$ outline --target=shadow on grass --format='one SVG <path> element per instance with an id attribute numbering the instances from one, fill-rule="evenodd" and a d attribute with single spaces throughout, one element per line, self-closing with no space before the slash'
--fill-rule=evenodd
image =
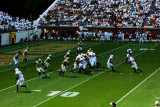
<path id="1" fill-rule="evenodd" d="M 41 78 L 44 79 L 51 79 L 51 77 L 49 75 L 48 77 L 44 76 L 44 77 Z"/>
<path id="2" fill-rule="evenodd" d="M 73 78 L 79 78 L 81 77 L 73 76 L 66 76 L 64 77 Z"/>
<path id="3" fill-rule="evenodd" d="M 32 91 L 20 91 L 17 93 L 32 93 Z"/>

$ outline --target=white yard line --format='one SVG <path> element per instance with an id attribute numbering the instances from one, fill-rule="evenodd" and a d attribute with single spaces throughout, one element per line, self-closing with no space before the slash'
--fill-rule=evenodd
<path id="1" fill-rule="evenodd" d="M 34 107 L 36 107 L 44 103 L 57 96 L 64 93 L 65 92 L 74 88 L 90 80 L 95 77 L 99 76 L 101 74 L 105 73 L 105 71 L 103 72 L 101 72 L 96 75 L 95 75 L 92 77 L 88 78 L 88 79 L 81 82 L 75 85 L 74 86 L 67 89 L 57 94 L 56 95 L 49 98 L 33 106 Z M 147 51 L 144 51 L 140 53 L 136 55 L 135 56 L 135 57 L 142 54 L 146 52 Z M 124 61 L 120 63 L 115 66 L 115 67 L 120 65 L 124 63 Z M 101 56 L 103 54 L 102 52 Z M 108 70 L 109 70 L 109 69 L 108 68 Z"/>
<path id="2" fill-rule="evenodd" d="M 95 45 L 92 45 L 84 48 L 88 48 L 94 46 L 101 45 L 99 43 Z M 14 68 L 10 68 L 8 69 L 7 69 L 0 71 L 1 72 L 3 72 Z M 61 53 L 63 54 L 59 54 L 55 56 L 52 57 L 56 57 L 64 54 L 66 53 Z M 31 63 L 28 63 L 26 64 L 21 65 L 21 67 L 27 65 Z M 59 51 L 61 52 L 65 51 L 64 49 L 63 51 Z M 44 55 L 39 56 L 42 57 Z M 76 51 L 75 49 L 73 52 Z M 30 62 L 33 63 L 33 62 L 34 61 Z M 34 57 L 33 59 L 35 59 Z M 73 49 L 73 48 L 72 47 L 72 49 Z M 58 53 L 58 52 L 57 51 L 57 53 Z M 37 56 L 37 58 L 38 58 L 38 57 Z"/>
<path id="3" fill-rule="evenodd" d="M 130 94 L 141 85 L 147 80 L 160 70 L 160 67 L 150 75 L 140 83 L 130 91 L 120 99 L 115 103 L 117 104 Z"/>
<path id="4" fill-rule="evenodd" d="M 116 50 L 122 48 L 126 46 L 127 46 L 129 45 L 124 45 L 122 46 L 117 48 L 103 53 L 102 54 L 99 54 L 99 56 L 104 54 L 104 53 L 108 53 L 114 50 Z M 0 93 L 2 91 L 4 91 L 13 87 L 15 87 L 15 85 L 8 87 L 9 88 L 5 88 L 1 90 L 0 89 Z M 24 82 L 25 83 L 36 79 L 40 77 L 36 77 L 34 78 L 33 78 Z M 50 74 L 54 72 L 52 72 L 47 73 Z M 55 70 L 58 71 L 62 69 L 57 69 L 59 70 Z"/>

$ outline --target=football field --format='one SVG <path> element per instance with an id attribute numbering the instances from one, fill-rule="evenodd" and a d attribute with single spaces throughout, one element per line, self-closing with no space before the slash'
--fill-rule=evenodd
<path id="1" fill-rule="evenodd" d="M 156 101 L 160 101 L 160 87 L 159 83 L 160 79 L 160 45 L 156 43 L 141 44 L 124 42 L 125 43 L 117 42 L 119 43 L 111 42 L 103 42 L 101 45 L 98 41 L 88 42 L 84 42 L 83 53 L 86 53 L 90 47 L 96 53 L 98 61 L 101 65 L 100 71 L 94 69 L 93 75 L 90 68 L 87 69 L 88 74 L 79 74 L 77 69 L 74 73 L 68 72 L 73 66 L 74 60 L 76 57 L 77 43 L 80 41 L 34 41 L 20 44 L 11 45 L 5 46 L 0 47 L 0 107 L 110 107 L 110 102 L 116 102 L 118 107 L 153 107 L 155 102 Z M 19 91 L 17 94 L 15 83 L 16 76 L 14 71 L 14 67 L 13 56 L 19 51 L 23 51 L 26 47 L 30 48 L 28 55 L 28 63 L 22 63 L 23 57 L 22 53 L 19 59 L 20 63 L 20 70 L 23 73 L 25 80 L 24 84 L 28 85 L 30 87 L 27 89 L 19 87 Z M 44 76 L 41 78 L 38 77 L 38 73 L 36 69 L 34 62 L 41 58 L 43 62 L 50 53 L 52 55 L 51 62 L 51 66 L 47 68 L 46 73 L 52 78 L 47 78 Z M 126 50 L 130 48 L 133 53 L 132 55 L 136 60 L 138 66 L 143 72 L 142 76 L 139 72 L 135 73 L 132 68 L 132 63 L 125 63 L 126 55 L 127 54 Z M 69 50 L 71 50 L 69 65 L 70 65 L 64 75 L 64 77 L 59 76 L 58 72 L 61 70 L 61 65 L 64 59 L 64 54 Z M 119 63 L 114 66 L 116 72 L 113 73 L 111 69 L 103 69 L 103 66 L 106 66 L 108 59 L 110 55 L 114 55 L 113 62 Z"/>

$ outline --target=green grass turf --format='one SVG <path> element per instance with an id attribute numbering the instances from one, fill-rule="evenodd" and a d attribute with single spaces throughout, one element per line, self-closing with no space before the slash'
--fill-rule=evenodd
<path id="1" fill-rule="evenodd" d="M 51 54 L 53 55 L 51 65 L 47 70 L 51 78 L 47 78 L 39 79 L 38 74 L 33 63 L 37 58 L 31 60 L 26 64 L 20 63 L 20 69 L 23 73 L 26 83 L 23 84 L 29 84 L 29 89 L 21 88 L 19 93 L 14 92 L 16 89 L 14 85 L 15 76 L 14 72 L 13 65 L 1 66 L 0 69 L 0 76 L 1 80 L 0 91 L 0 107 L 30 107 L 34 106 L 47 107 L 110 107 L 109 102 L 116 102 L 119 100 L 145 79 L 160 67 L 159 64 L 160 63 L 159 52 L 160 46 L 153 43 L 143 45 L 131 43 L 118 43 L 108 42 L 100 44 L 97 42 L 84 42 L 85 46 L 84 45 L 83 51 L 85 52 L 91 47 L 98 56 L 98 61 L 101 62 L 102 66 L 106 66 L 109 55 L 114 54 L 114 61 L 119 63 L 115 66 L 116 72 L 111 72 L 111 70 L 103 70 L 101 67 L 99 72 L 95 68 L 93 75 L 87 75 L 75 73 L 70 73 L 69 69 L 73 67 L 73 63 L 76 56 L 76 47 L 71 49 L 72 51 L 70 58 L 70 67 L 67 68 L 67 71 L 64 75 L 64 79 L 57 74 L 60 70 L 61 63 L 65 54 L 67 50 L 63 50 L 62 52 L 58 52 Z M 149 107 L 154 106 L 154 102 L 159 99 L 154 98 L 159 96 L 159 90 L 160 86 L 158 85 L 159 79 L 159 72 L 157 72 L 131 93 L 123 99 L 116 105 L 119 107 L 125 107 L 126 105 L 129 107 Z M 20 50 L 26 47 L 31 47 L 49 44 L 53 43 L 60 44 L 76 44 L 78 41 L 49 41 L 51 42 L 43 41 L 36 41 L 22 44 L 16 44 L 13 46 L 8 46 L 0 47 L 0 54 L 3 55 L 10 51 Z M 138 73 L 134 73 L 131 67 L 132 65 L 129 63 L 124 63 L 126 56 L 126 50 L 129 48 L 133 49 L 133 55 L 137 62 L 138 67 L 144 71 L 143 76 Z M 78 96 L 72 97 L 62 97 L 61 95 L 67 92 L 79 92 Z M 49 91 L 62 91 L 54 96 L 46 96 L 52 92 Z M 43 61 L 47 56 L 46 54 L 40 57 Z M 138 50 L 142 48 L 152 49 L 156 50 Z M 43 90 L 40 92 L 36 92 L 32 90 Z M 87 70 L 90 71 L 90 69 Z"/>

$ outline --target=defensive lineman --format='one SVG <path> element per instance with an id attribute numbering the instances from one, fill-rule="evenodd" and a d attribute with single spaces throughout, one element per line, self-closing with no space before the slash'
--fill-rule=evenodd
<path id="1" fill-rule="evenodd" d="M 136 60 L 132 57 L 131 56 L 128 62 L 130 63 L 131 62 L 132 63 L 132 67 L 135 73 L 136 72 L 138 72 L 136 70 L 140 71 L 142 75 L 142 70 L 141 70 L 137 67 Z"/>
<path id="2" fill-rule="evenodd" d="M 41 70 L 46 76 L 47 78 L 48 76 L 45 71 L 41 68 L 42 62 L 42 60 L 40 59 L 33 64 L 36 64 L 36 68 L 39 74 L 39 78 L 41 78 Z"/>
<path id="3" fill-rule="evenodd" d="M 21 53 L 21 51 L 17 51 L 19 52 L 14 56 L 13 61 L 14 59 L 14 68 L 19 67 L 19 61 L 18 60 Z"/>
<path id="4" fill-rule="evenodd" d="M 62 70 L 59 72 L 59 76 L 60 74 L 63 78 L 64 76 L 65 71 L 66 73 L 66 66 L 68 65 L 69 67 L 68 61 L 66 60 L 64 60 L 61 66 Z"/>
<path id="5" fill-rule="evenodd" d="M 23 75 L 21 71 L 20 72 L 18 68 L 15 68 L 15 73 L 17 76 L 15 82 L 16 82 L 16 88 L 18 89 L 16 90 L 17 93 L 19 91 L 19 88 L 18 88 L 20 84 L 20 87 L 26 87 L 26 89 L 28 89 L 28 85 L 23 85 L 24 82 L 24 78 Z M 17 80 L 18 80 L 18 81 Z M 17 81 L 17 82 L 16 81 Z"/>

